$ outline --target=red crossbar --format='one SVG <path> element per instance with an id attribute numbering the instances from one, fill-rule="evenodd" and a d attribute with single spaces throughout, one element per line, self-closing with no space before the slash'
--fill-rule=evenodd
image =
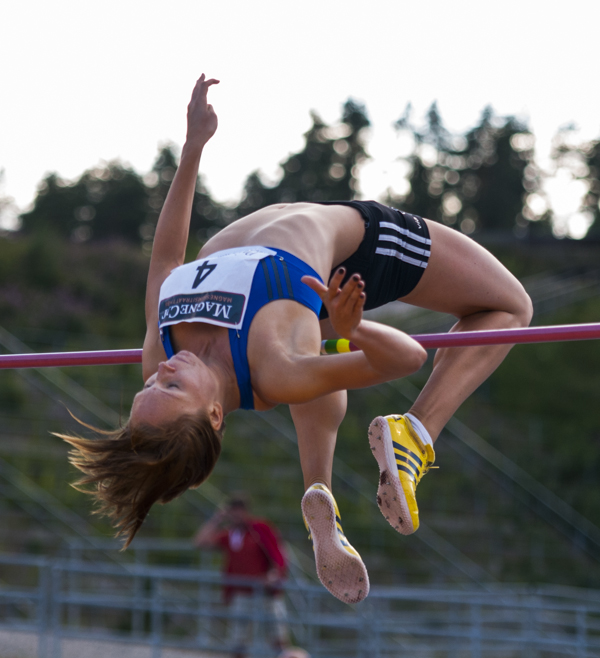
<path id="1" fill-rule="evenodd" d="M 127 350 L 110 350 L 96 351 L 16 354 L 0 355 L 0 369 L 19 368 L 29 368 L 75 366 L 104 365 L 117 365 L 142 363 L 142 349 L 129 349 Z"/>
<path id="2" fill-rule="evenodd" d="M 414 339 L 427 349 L 446 347 L 457 347 L 506 344 L 536 343 L 596 339 L 600 339 L 600 323 L 563 325 L 479 331 L 412 335 Z M 142 349 L 130 349 L 128 350 L 110 350 L 87 352 L 41 353 L 0 355 L 0 369 L 76 366 L 133 364 L 142 362 Z M 355 345 L 350 346 L 356 350 Z"/>
<path id="3" fill-rule="evenodd" d="M 596 339 L 600 339 L 600 323 L 562 325 L 478 331 L 464 332 L 457 332 L 442 334 L 429 334 L 413 335 L 412 337 L 424 347 L 428 349 L 432 348 L 511 344 L 553 342 Z"/>

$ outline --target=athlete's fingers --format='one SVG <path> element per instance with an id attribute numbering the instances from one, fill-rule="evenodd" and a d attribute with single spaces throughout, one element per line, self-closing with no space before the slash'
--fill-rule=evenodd
<path id="1" fill-rule="evenodd" d="M 202 74 L 196 83 L 193 93 L 194 96 L 199 96 L 206 97 L 209 87 L 215 84 L 219 84 L 220 81 L 216 79 L 212 79 L 206 80 L 205 74 L 203 72 Z"/>
<path id="2" fill-rule="evenodd" d="M 359 281 L 349 297 L 347 302 L 351 315 L 354 315 L 362 313 L 362 309 L 366 298 L 364 291 L 364 284 Z"/>
<path id="3" fill-rule="evenodd" d="M 361 278 L 359 274 L 354 274 L 344 285 L 341 291 L 340 296 L 340 303 L 345 303 L 355 294 L 361 290 L 364 285 Z"/>
<path id="4" fill-rule="evenodd" d="M 331 277 L 329 283 L 329 289 L 337 294 L 339 292 L 340 286 L 347 271 L 343 268 L 338 268 L 335 273 Z"/>
<path id="5" fill-rule="evenodd" d="M 353 311 L 356 313 L 360 312 L 361 314 L 364 309 L 364 306 L 366 302 L 366 294 L 363 289 L 361 290 L 358 295 L 356 299 L 355 304 Z"/>
<path id="6" fill-rule="evenodd" d="M 357 283 L 355 290 L 351 294 L 349 301 L 350 305 L 351 303 L 354 310 L 355 309 L 361 298 L 364 294 L 364 285 L 361 285 L 361 283 Z"/>
<path id="7" fill-rule="evenodd" d="M 345 270 L 343 268 L 339 268 L 331 278 L 328 284 L 327 288 L 327 292 L 323 300 L 324 301 L 332 302 L 338 299 L 341 291 L 340 289 L 340 285 L 342 281 L 345 274 Z"/>
<path id="8" fill-rule="evenodd" d="M 346 284 L 353 284 L 349 288 L 352 293 L 359 291 L 363 289 L 365 284 L 359 274 L 354 274 L 349 280 Z"/>
<path id="9" fill-rule="evenodd" d="M 195 96 L 199 95 L 200 91 L 205 79 L 205 75 L 203 72 L 196 82 L 195 87 L 194 85 L 193 94 L 191 95 Z"/>
<path id="10" fill-rule="evenodd" d="M 364 294 L 365 282 L 359 274 L 354 274 L 349 280 L 346 285 L 347 285 L 349 297 L 349 301 L 353 304 Z"/>
<path id="11" fill-rule="evenodd" d="M 356 304 L 364 290 L 364 283 L 359 275 L 353 275 L 344 285 L 338 294 L 334 302 L 335 304 L 337 317 L 341 319 L 344 317 L 348 319 L 355 314 L 355 310 Z"/>
<path id="12" fill-rule="evenodd" d="M 345 286 L 342 292 L 339 297 L 339 307 L 351 312 L 361 291 L 357 284 L 354 284 L 354 286 Z"/>
<path id="13" fill-rule="evenodd" d="M 322 299 L 327 296 L 328 289 L 321 281 L 314 277 L 309 275 L 305 275 L 301 277 L 301 282 L 308 286 L 319 295 L 320 298 Z"/>
<path id="14" fill-rule="evenodd" d="M 212 79 L 205 81 L 202 87 L 202 91 L 203 95 L 206 95 L 210 86 L 221 83 L 220 82 L 220 80 L 215 79 Z"/>

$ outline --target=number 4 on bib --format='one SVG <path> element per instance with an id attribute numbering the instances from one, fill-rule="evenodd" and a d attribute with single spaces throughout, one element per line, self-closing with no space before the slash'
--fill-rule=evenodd
<path id="1" fill-rule="evenodd" d="M 210 264 L 206 261 L 197 267 L 197 273 L 193 284 L 192 285 L 192 289 L 195 289 L 212 273 L 217 266 L 217 264 Z"/>

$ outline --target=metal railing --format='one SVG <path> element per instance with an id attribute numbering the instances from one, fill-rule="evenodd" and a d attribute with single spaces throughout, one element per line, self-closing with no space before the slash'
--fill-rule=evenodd
<path id="1" fill-rule="evenodd" d="M 197 656 L 229 654 L 232 650 L 229 629 L 236 624 L 246 624 L 249 640 L 247 655 L 268 658 L 278 654 L 270 643 L 269 628 L 282 620 L 275 616 L 262 586 L 248 581 L 227 581 L 251 586 L 250 603 L 243 611 L 225 606 L 222 601 L 223 576 L 213 571 L 13 556 L 0 556 L 0 634 L 37 637 L 37 646 L 31 658 L 66 658 L 76 642 L 80 656 L 94 648 L 94 655 L 127 654 L 135 646 L 151 658 L 167 658 L 179 650 L 194 650 Z M 287 608 L 285 622 L 295 642 L 309 651 L 312 658 L 390 658 L 404 655 L 413 658 L 516 658 L 600 657 L 600 592 L 582 590 L 542 591 L 490 586 L 489 591 L 374 587 L 366 601 L 356 606 L 342 605 L 320 586 L 298 582 L 284 585 Z"/>

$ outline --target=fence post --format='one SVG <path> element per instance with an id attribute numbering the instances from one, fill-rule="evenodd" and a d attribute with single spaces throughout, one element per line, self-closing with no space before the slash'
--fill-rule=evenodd
<path id="1" fill-rule="evenodd" d="M 315 641 L 315 625 L 313 622 L 312 617 L 316 615 L 318 611 L 315 607 L 315 593 L 311 587 L 306 597 L 305 615 L 306 625 L 306 644 L 311 647 Z M 320 629 L 317 629 L 318 638 L 319 640 L 321 634 Z"/>
<path id="2" fill-rule="evenodd" d="M 529 604 L 526 609 L 528 613 L 523 615 L 524 622 L 527 619 L 527 626 L 525 635 L 527 639 L 526 643 L 529 657 L 535 658 L 539 655 L 538 650 L 538 640 L 539 636 L 538 629 L 538 618 L 536 602 L 537 604 L 537 599 L 534 595 L 530 600 Z"/>
<path id="3" fill-rule="evenodd" d="M 577 641 L 577 658 L 586 658 L 587 654 L 587 627 L 586 622 L 587 614 L 586 608 L 580 606 L 576 611 Z"/>
<path id="4" fill-rule="evenodd" d="M 39 588 L 38 603 L 38 623 L 39 627 L 38 642 L 38 658 L 49 658 L 48 643 L 49 645 L 49 632 L 51 609 L 51 589 L 52 585 L 51 578 L 51 563 L 45 562 L 38 567 Z"/>
<path id="5" fill-rule="evenodd" d="M 212 619 L 207 613 L 210 609 L 211 597 L 212 591 L 210 587 L 210 583 L 200 578 L 198 581 L 198 622 L 196 638 L 198 648 L 203 647 L 209 644 Z"/>
<path id="6" fill-rule="evenodd" d="M 241 624 L 248 624 L 250 627 L 249 641 L 250 655 L 255 656 L 259 656 L 264 655 L 264 640 L 266 636 L 265 601 L 262 585 L 253 584 L 251 596 L 252 598 L 252 608 L 250 612 L 250 619 L 243 620 Z M 249 612 L 245 610 L 243 612 L 246 616 Z"/>
<path id="7" fill-rule="evenodd" d="M 77 604 L 69 603 L 67 615 L 69 626 L 80 626 L 81 620 L 81 604 Z M 67 577 L 68 589 L 68 594 L 70 595 L 77 591 L 81 580 L 81 574 L 74 569 L 69 569 Z M 75 566 L 77 562 L 81 561 L 82 557 L 82 549 L 81 544 L 78 543 L 69 547 L 69 566 Z"/>
<path id="8" fill-rule="evenodd" d="M 136 567 L 133 579 L 133 592 L 134 596 L 132 614 L 132 635 L 141 637 L 143 636 L 144 624 L 144 616 L 145 612 L 144 607 L 144 584 L 146 580 L 145 577 L 139 574 L 139 571 Z"/>
<path id="9" fill-rule="evenodd" d="M 360 625 L 360 634 L 358 641 L 359 651 L 361 658 L 379 658 L 380 654 L 380 646 L 378 628 L 376 621 L 375 606 L 373 600 L 367 600 L 361 604 L 362 612 L 362 622 Z"/>
<path id="10" fill-rule="evenodd" d="M 151 636 L 152 658 L 160 658 L 162 653 L 162 612 L 161 589 L 161 578 L 157 575 L 152 581 L 151 617 Z"/>
<path id="11" fill-rule="evenodd" d="M 481 658 L 481 641 L 482 637 L 481 618 L 481 603 L 472 603 L 470 607 L 471 609 L 471 658 Z"/>
<path id="12" fill-rule="evenodd" d="M 51 591 L 50 595 L 51 615 L 52 658 L 61 658 L 61 606 L 62 568 L 57 564 L 53 565 L 51 575 Z"/>

